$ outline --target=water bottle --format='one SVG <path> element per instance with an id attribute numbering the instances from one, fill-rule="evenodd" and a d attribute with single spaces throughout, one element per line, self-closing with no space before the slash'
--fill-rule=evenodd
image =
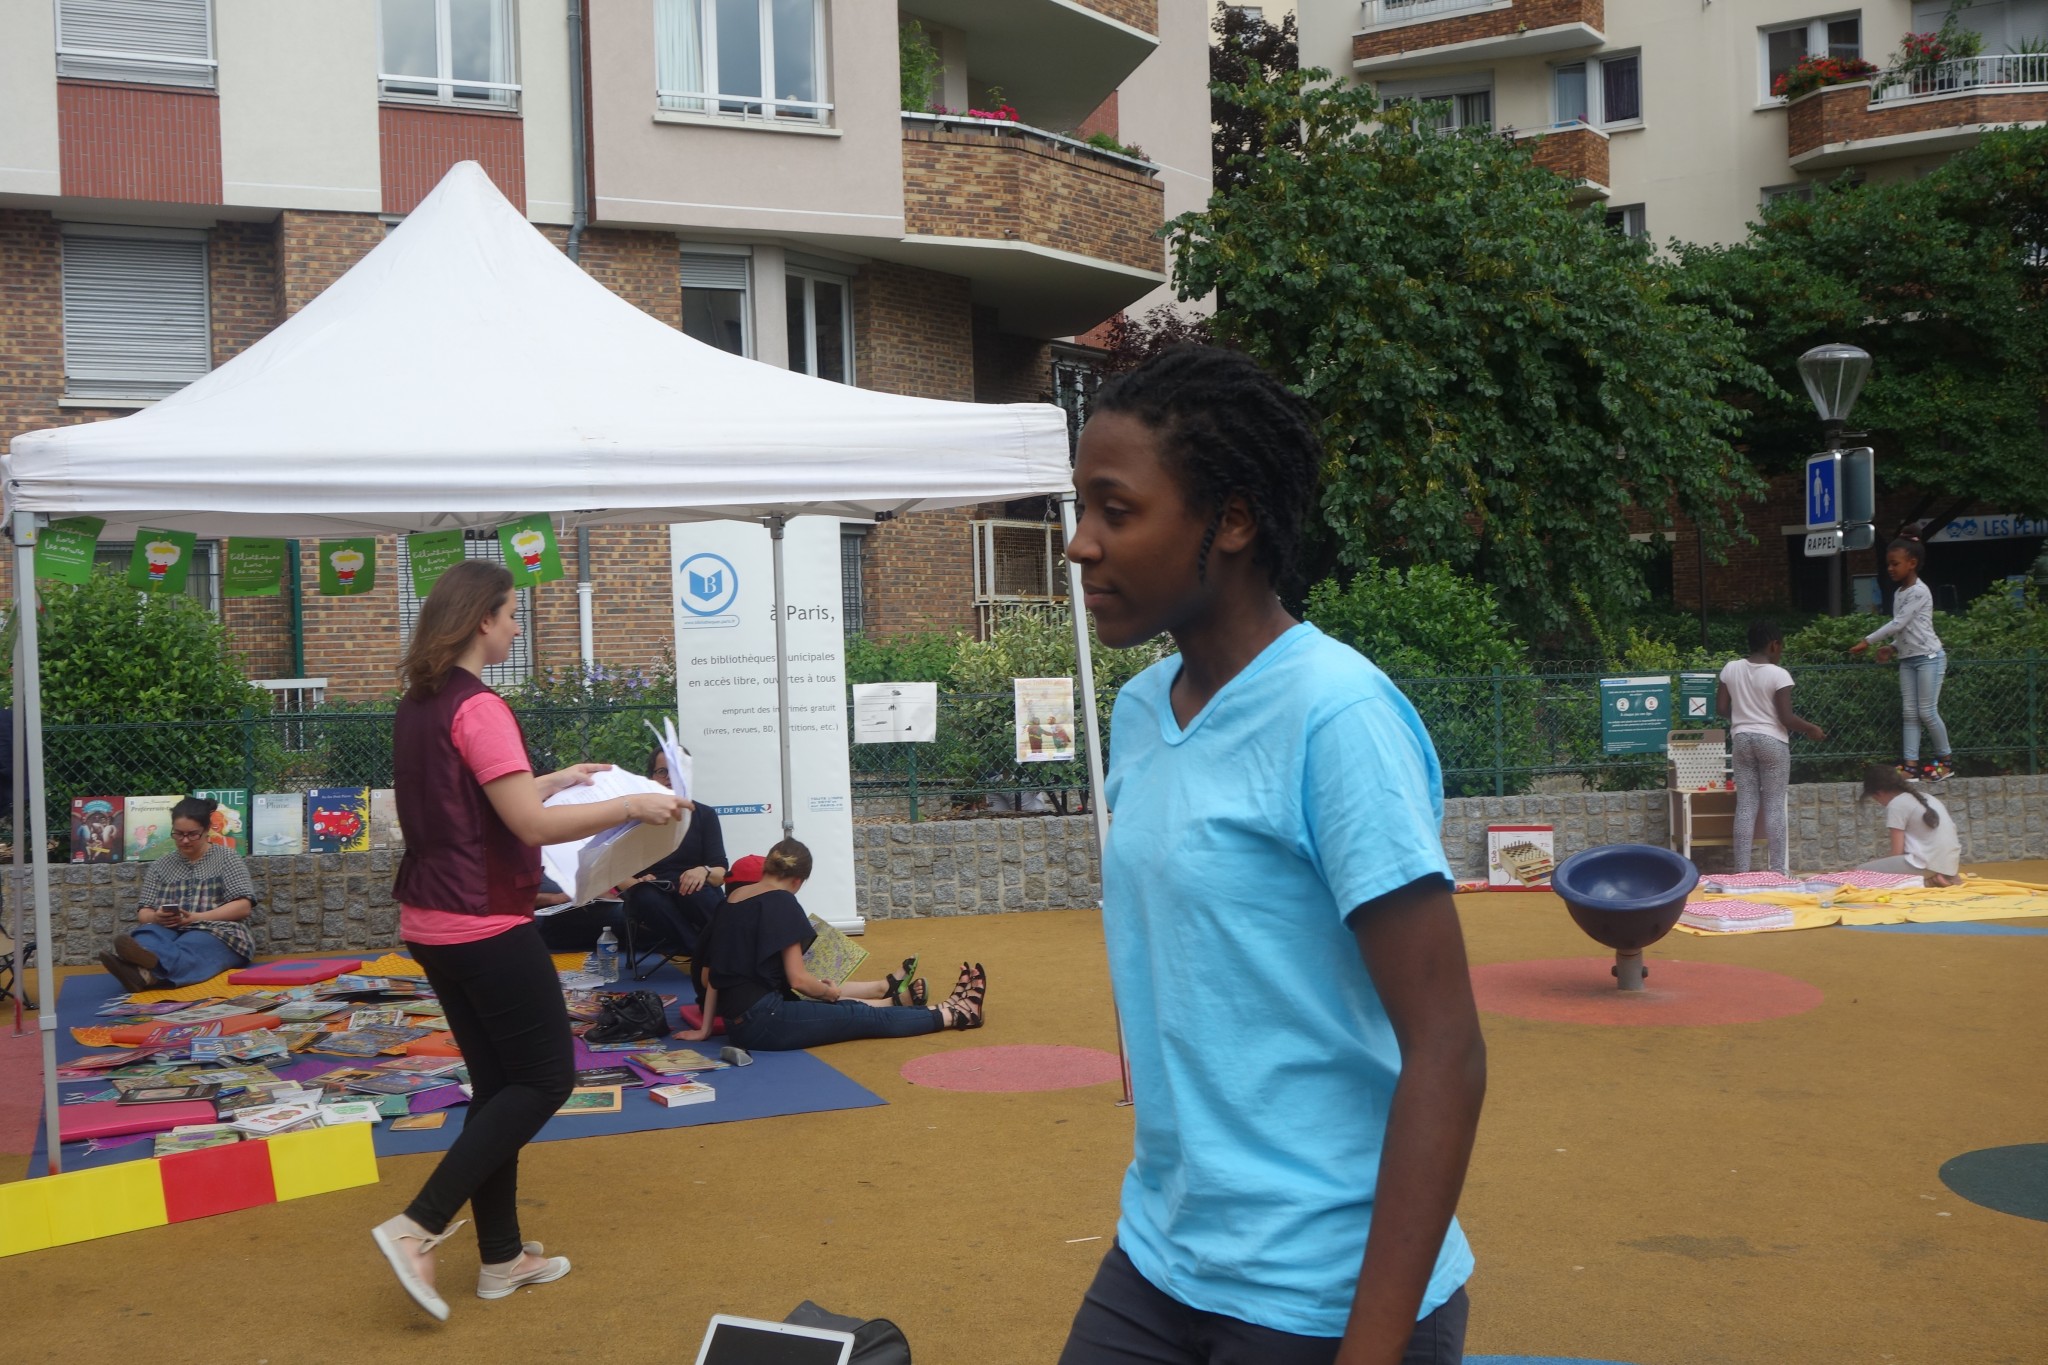
<path id="1" fill-rule="evenodd" d="M 619 978 L 619 944 L 612 927 L 606 926 L 597 942 L 595 953 L 596 972 L 606 982 L 617 982 Z"/>

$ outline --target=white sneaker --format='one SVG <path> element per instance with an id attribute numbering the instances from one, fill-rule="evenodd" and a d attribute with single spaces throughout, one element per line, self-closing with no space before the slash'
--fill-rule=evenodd
<path id="1" fill-rule="evenodd" d="M 477 1295 L 484 1299 L 498 1299 L 509 1296 L 522 1286 L 553 1282 L 565 1276 L 572 1268 L 569 1260 L 563 1256 L 544 1259 L 540 1266 L 523 1274 L 513 1275 L 506 1272 L 516 1261 L 500 1266 L 485 1265 L 480 1268 Z M 522 1250 L 525 1255 L 539 1257 L 543 1256 L 543 1246 L 538 1241 L 523 1242 Z"/>
<path id="2" fill-rule="evenodd" d="M 451 1224 L 440 1234 L 430 1234 L 408 1216 L 401 1214 L 372 1229 L 372 1237 L 408 1294 L 420 1307 L 440 1322 L 449 1318 L 449 1308 L 430 1283 L 420 1275 L 413 1262 L 414 1256 L 429 1257 L 438 1246 L 463 1225 L 463 1219 Z M 410 1250 L 405 1246 L 409 1242 L 418 1244 Z"/>

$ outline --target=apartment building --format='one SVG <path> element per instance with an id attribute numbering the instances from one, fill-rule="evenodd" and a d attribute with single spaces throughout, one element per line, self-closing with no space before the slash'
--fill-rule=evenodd
<path id="1" fill-rule="evenodd" d="M 1814 185 L 1846 174 L 1871 183 L 1920 176 L 1991 128 L 2048 122 L 2048 0 L 1979 0 L 1956 9 L 1958 24 L 1983 36 L 1981 55 L 1914 70 L 1894 69 L 1905 33 L 1938 31 L 1950 10 L 1949 0 L 1875 0 L 1834 9 L 1816 0 L 1298 0 L 1301 62 L 1374 87 L 1383 100 L 1427 100 L 1447 127 L 1485 126 L 1528 141 L 1537 160 L 1575 180 L 1580 201 L 1603 206 L 1613 227 L 1662 242 L 1728 243 L 1743 240 L 1762 205 L 1780 195 L 1812 195 Z M 1726 568 L 1704 569 L 1691 529 L 1642 532 L 1671 542 L 1670 589 L 1680 605 L 1696 606 L 1703 590 L 1717 608 L 1790 604 L 1816 610 L 1827 596 L 1822 564 L 1801 554 L 1804 514 L 1796 477 L 1784 477 L 1748 516 L 1757 545 L 1738 547 Z M 2040 523 L 2002 514 L 1994 500 L 1935 557 L 1942 606 L 1959 605 L 2001 576 L 2024 571 L 2040 546 Z M 1786 99 L 1773 93 L 1777 80 L 1808 55 L 1863 60 L 1880 69 L 1877 76 Z M 1875 600 L 1876 565 L 1861 557 L 1851 566 L 1861 600 Z"/>
<path id="2" fill-rule="evenodd" d="M 516 207 L 595 278 L 643 310 L 711 345 L 838 382 L 924 396 L 974 401 L 1075 400 L 1088 389 L 1089 350 L 1074 338 L 1165 291 L 1162 222 L 1207 201 L 1206 7 L 1197 0 L 907 0 L 886 6 L 858 0 L 7 0 L 0 4 L 0 443 L 27 429 L 119 417 L 158 400 L 259 340 L 374 247 L 457 160 L 476 159 Z M 1047 594 L 1053 550 L 1037 506 L 923 514 L 846 532 L 847 627 L 879 631 L 976 625 L 978 606 Z M 310 560 L 280 599 L 218 599 L 216 546 L 204 547 L 193 588 L 223 615 L 260 677 L 324 677 L 335 697 L 384 693 L 416 608 L 395 542 L 374 595 L 324 600 Z M 608 663 L 652 664 L 672 637 L 665 531 L 617 527 L 589 533 L 595 658 Z M 531 591 L 524 640 L 506 678 L 579 657 L 576 585 L 560 581 Z M 898 39 L 912 20 L 937 52 L 942 113 L 903 107 Z"/>

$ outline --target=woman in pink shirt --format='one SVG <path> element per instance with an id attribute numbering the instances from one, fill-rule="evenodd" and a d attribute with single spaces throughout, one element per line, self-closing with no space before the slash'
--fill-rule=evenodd
<path id="1" fill-rule="evenodd" d="M 373 1237 L 411 1298 L 438 1320 L 450 1312 L 434 1286 L 433 1250 L 460 1225 L 453 1217 L 466 1201 L 476 1219 L 480 1258 L 479 1296 L 490 1300 L 565 1276 L 571 1264 L 522 1239 L 517 1212 L 518 1154 L 574 1087 L 573 1040 L 553 962 L 532 920 L 543 845 L 583 838 L 633 818 L 657 826 L 680 819 L 686 803 L 671 795 L 642 795 L 552 809 L 542 802 L 607 765 L 581 764 L 542 777 L 533 774 L 517 721 L 503 700 L 480 680 L 484 667 L 503 662 L 518 634 L 511 575 L 502 566 L 472 559 L 445 571 L 423 605 L 399 674 L 406 687 L 394 725 L 394 784 L 406 851 L 393 890 L 401 908 L 400 935 L 432 984 L 471 1077 L 473 1096 L 459 1136 L 407 1210 L 373 1229 Z"/>

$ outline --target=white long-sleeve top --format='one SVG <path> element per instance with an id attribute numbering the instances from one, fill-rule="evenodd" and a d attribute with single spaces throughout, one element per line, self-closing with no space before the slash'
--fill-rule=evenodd
<path id="1" fill-rule="evenodd" d="M 1899 589 L 1895 596 L 1893 617 L 1890 621 L 1865 637 L 1866 643 L 1875 645 L 1895 635 L 1898 655 L 1909 658 L 1932 655 L 1943 651 L 1943 645 L 1933 627 L 1933 595 L 1924 581 L 1916 581 L 1912 585 Z"/>

